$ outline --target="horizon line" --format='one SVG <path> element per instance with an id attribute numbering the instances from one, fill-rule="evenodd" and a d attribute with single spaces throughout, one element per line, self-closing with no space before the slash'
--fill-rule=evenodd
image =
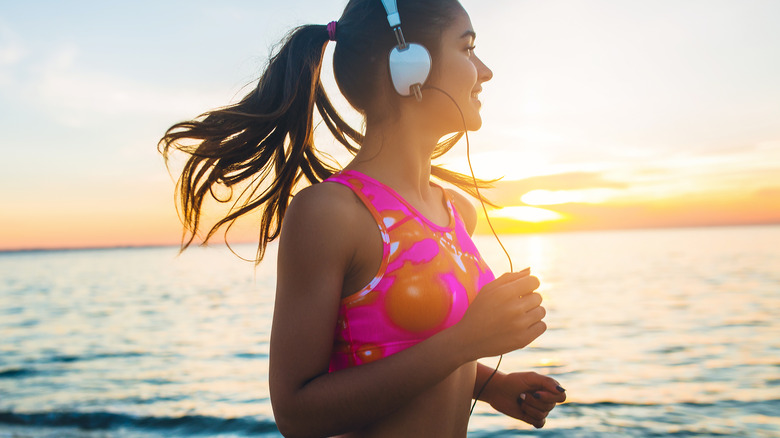
<path id="1" fill-rule="evenodd" d="M 681 225 L 599 228 L 579 229 L 566 229 L 525 232 L 505 232 L 499 233 L 505 235 L 559 234 L 566 233 L 578 233 L 624 231 L 661 230 L 708 228 L 724 228 L 774 226 L 780 226 L 780 222 L 759 223 L 724 224 L 702 225 Z M 0 248 L 0 255 L 12 254 L 46 252 L 87 251 L 130 249 L 173 248 L 180 248 L 181 244 L 173 243 L 158 243 L 156 244 L 118 244 L 75 246 L 49 247 L 5 248 Z M 228 243 L 224 242 L 210 242 L 206 245 L 200 244 L 190 246 L 194 247 L 207 248 L 213 246 L 227 247 Z M 228 245 L 241 245 L 254 244 L 255 242 L 246 241 L 232 242 Z M 480 235 L 490 236 L 492 233 L 474 233 Z"/>

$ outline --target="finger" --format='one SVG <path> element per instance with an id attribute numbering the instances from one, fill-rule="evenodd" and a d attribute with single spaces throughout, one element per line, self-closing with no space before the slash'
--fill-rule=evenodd
<path id="1" fill-rule="evenodd" d="M 546 419 L 538 420 L 532 418 L 523 412 L 521 411 L 520 415 L 519 415 L 514 418 L 517 418 L 533 426 L 538 429 L 543 427 L 546 421 Z"/>
<path id="2" fill-rule="evenodd" d="M 530 273 L 530 266 L 520 271 L 512 272 L 508 272 L 503 274 L 494 281 L 497 286 L 504 285 L 528 276 Z"/>
<path id="3" fill-rule="evenodd" d="M 554 379 L 547 377 L 542 383 L 544 389 L 548 392 L 553 395 L 562 395 L 565 401 L 565 389 L 561 386 L 559 382 Z"/>
<path id="4" fill-rule="evenodd" d="M 506 289 L 508 293 L 512 293 L 521 295 L 527 295 L 531 293 L 539 287 L 540 283 L 538 278 L 532 275 L 529 275 L 526 271 L 522 271 L 519 273 L 510 273 L 504 274 L 497 280 L 493 280 L 496 286 L 501 289 Z"/>
<path id="5" fill-rule="evenodd" d="M 528 275 L 515 280 L 514 280 L 511 285 L 516 291 L 521 296 L 525 296 L 530 294 L 534 291 L 540 286 L 540 282 L 538 278 L 532 275 Z"/>
<path id="6" fill-rule="evenodd" d="M 531 293 L 524 296 L 521 296 L 518 303 L 523 311 L 526 312 L 541 305 L 543 299 L 541 295 L 537 293 Z"/>
<path id="7" fill-rule="evenodd" d="M 522 348 L 529 344 L 534 340 L 540 336 L 545 332 L 547 328 L 546 324 L 542 321 L 538 321 L 530 325 L 527 329 L 523 330 L 522 336 L 518 340 L 522 345 L 518 348 Z"/>
<path id="8" fill-rule="evenodd" d="M 541 306 L 537 306 L 539 307 L 532 308 L 526 311 L 524 316 L 529 325 L 534 322 L 541 321 L 546 315 L 546 309 Z"/>
<path id="9" fill-rule="evenodd" d="M 517 323 L 521 329 L 524 329 L 531 326 L 536 323 L 541 322 L 547 311 L 542 307 L 538 307 L 527 312 L 521 314 L 521 316 L 517 319 Z M 545 388 L 541 384 L 537 384 L 531 389 L 540 389 Z"/>
<path id="10" fill-rule="evenodd" d="M 539 395 L 534 397 L 541 403 L 550 404 L 555 405 L 563 402 L 567 399 L 565 393 L 561 393 L 557 391 L 553 392 L 549 392 L 545 390 L 539 390 L 534 393 Z"/>
<path id="11" fill-rule="evenodd" d="M 558 403 L 565 401 L 566 397 L 565 390 L 556 380 L 546 376 L 542 376 L 543 378 L 538 381 L 539 387 L 539 392 L 543 397 L 543 399 L 550 401 L 554 401 Z"/>
<path id="12" fill-rule="evenodd" d="M 542 412 L 550 412 L 556 406 L 556 402 L 551 402 L 547 400 L 540 394 L 537 392 L 532 394 L 532 396 L 528 397 L 525 402 L 528 406 L 532 407 Z"/>
<path id="13" fill-rule="evenodd" d="M 527 399 L 521 406 L 521 410 L 529 421 L 529 423 L 537 427 L 541 427 L 539 424 L 543 425 L 546 417 L 549 411 L 540 410 L 530 404 Z"/>
<path id="14" fill-rule="evenodd" d="M 546 415 L 538 409 L 530 405 L 533 398 L 524 393 L 517 398 L 517 409 L 512 409 L 512 413 L 511 416 L 532 425 L 537 428 L 544 427 Z"/>
<path id="15" fill-rule="evenodd" d="M 548 386 L 543 390 L 536 391 L 540 394 L 540 399 L 547 402 L 556 403 L 563 403 L 566 399 L 566 394 L 564 389 L 559 385 L 555 385 L 551 390 Z"/>
<path id="16" fill-rule="evenodd" d="M 540 395 L 535 398 L 539 399 L 540 396 L 543 401 L 560 403 L 566 400 L 565 390 L 558 381 L 548 376 L 533 372 L 525 374 L 526 381 L 532 391 L 534 390 Z"/>

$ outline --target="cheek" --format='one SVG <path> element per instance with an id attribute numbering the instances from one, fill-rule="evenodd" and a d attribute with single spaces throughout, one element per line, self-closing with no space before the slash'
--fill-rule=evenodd
<path id="1" fill-rule="evenodd" d="M 437 63 L 432 72 L 430 79 L 431 83 L 444 85 L 448 88 L 454 90 L 466 89 L 470 91 L 476 84 L 478 77 L 478 73 L 477 68 L 471 60 L 462 53 L 458 52 L 441 58 L 441 62 Z"/>
<path id="2" fill-rule="evenodd" d="M 473 89 L 477 82 L 478 76 L 477 68 L 469 58 L 464 57 L 459 64 L 457 69 L 458 77 L 457 79 L 461 87 L 469 91 L 469 92 Z"/>

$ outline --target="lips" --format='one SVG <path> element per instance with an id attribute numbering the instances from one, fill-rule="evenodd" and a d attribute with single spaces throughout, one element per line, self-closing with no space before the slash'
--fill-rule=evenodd
<path id="1" fill-rule="evenodd" d="M 479 93 L 483 90 L 480 88 L 473 90 L 470 95 L 471 99 L 478 105 L 481 106 L 481 102 L 479 99 Z"/>

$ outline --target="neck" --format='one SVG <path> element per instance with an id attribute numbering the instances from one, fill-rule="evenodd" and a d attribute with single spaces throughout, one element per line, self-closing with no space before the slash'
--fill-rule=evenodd
<path id="1" fill-rule="evenodd" d="M 347 167 L 369 174 L 408 197 L 428 198 L 431 190 L 430 184 L 431 156 L 440 136 L 413 120 L 402 118 L 391 122 L 367 123 L 364 140 L 360 150 L 354 159 Z"/>

